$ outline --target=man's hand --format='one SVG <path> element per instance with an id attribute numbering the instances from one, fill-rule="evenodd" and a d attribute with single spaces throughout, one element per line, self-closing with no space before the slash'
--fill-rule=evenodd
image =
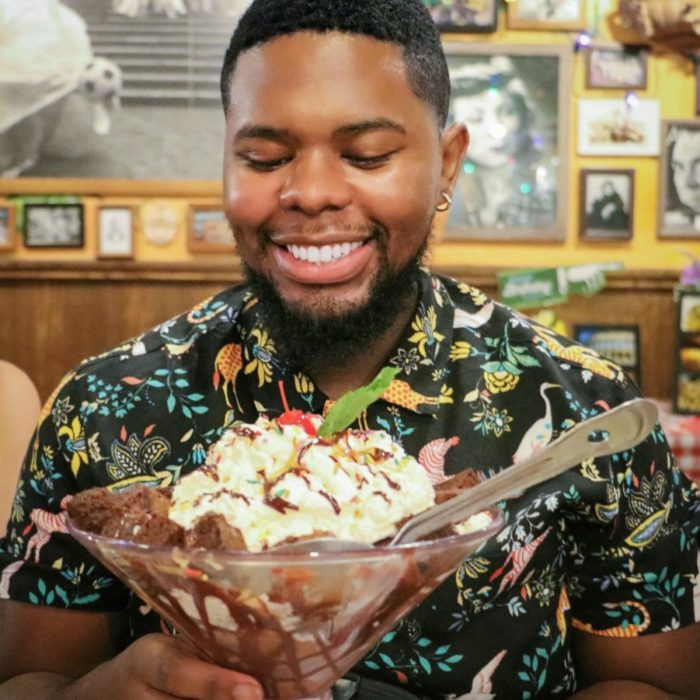
<path id="1" fill-rule="evenodd" d="M 113 700 L 150 700 L 170 698 L 186 698 L 196 700 L 263 700 L 262 689 L 258 682 L 250 676 L 214 665 L 199 658 L 181 640 L 161 634 L 152 634 L 139 639 L 112 660 L 103 664 L 85 676 L 65 687 L 55 700 L 99 698 Z"/>

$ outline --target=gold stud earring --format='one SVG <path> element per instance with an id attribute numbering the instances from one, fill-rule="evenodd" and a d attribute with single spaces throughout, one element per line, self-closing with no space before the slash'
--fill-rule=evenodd
<path id="1" fill-rule="evenodd" d="M 436 211 L 440 212 L 444 212 L 449 210 L 452 204 L 452 199 L 450 195 L 446 192 L 442 192 L 440 196 L 444 199 L 436 207 Z"/>

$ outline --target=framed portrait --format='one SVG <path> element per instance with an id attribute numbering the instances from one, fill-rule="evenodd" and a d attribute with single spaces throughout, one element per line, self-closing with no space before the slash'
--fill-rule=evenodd
<path id="1" fill-rule="evenodd" d="M 628 169 L 621 170 L 607 169 L 583 169 L 580 173 L 580 197 L 579 236 L 584 241 L 607 241 L 630 240 L 633 234 L 634 186 L 634 170 Z"/>
<path id="2" fill-rule="evenodd" d="M 578 154 L 588 156 L 655 156 L 659 154 L 660 146 L 660 110 L 658 100 L 620 99 L 578 99 Z"/>
<path id="3" fill-rule="evenodd" d="M 586 53 L 586 87 L 590 89 L 634 89 L 641 90 L 647 88 L 647 75 L 648 51 L 640 47 L 621 47 L 591 46 Z"/>
<path id="4" fill-rule="evenodd" d="M 566 227 L 568 116 L 570 61 L 571 51 L 567 46 L 524 45 L 503 45 L 465 42 L 445 43 L 452 90 L 449 120 L 466 123 L 470 133 L 470 143 L 453 196 L 453 202 L 446 219 L 445 240 L 564 240 Z"/>
<path id="5" fill-rule="evenodd" d="M 617 364 L 641 387 L 641 365 L 639 327 L 635 325 L 601 324 L 576 324 L 574 328 L 574 340 L 598 352 L 599 354 Z"/>
<path id="6" fill-rule="evenodd" d="M 16 242 L 15 219 L 15 205 L 11 202 L 7 200 L 0 200 L 0 252 L 5 252 L 13 250 Z"/>
<path id="7" fill-rule="evenodd" d="M 230 253 L 235 251 L 235 244 L 229 223 L 220 205 L 192 204 L 189 209 L 189 220 L 187 241 L 188 249 L 191 253 Z"/>
<path id="8" fill-rule="evenodd" d="M 673 238 L 700 239 L 700 119 L 695 120 L 663 120 L 661 131 L 662 150 L 660 161 L 658 219 L 658 238 Z"/>
<path id="9" fill-rule="evenodd" d="M 497 20 L 498 0 L 423 0 L 423 4 L 427 7 L 433 20 L 441 32 L 482 33 L 495 32 L 497 28 Z"/>
<path id="10" fill-rule="evenodd" d="M 24 207 L 24 243 L 26 247 L 57 248 L 82 248 L 84 244 L 84 220 L 83 205 L 79 203 L 64 204 L 52 203 L 26 203 Z"/>
<path id="11" fill-rule="evenodd" d="M 554 1 L 532 0 L 510 0 L 507 4 L 507 23 L 509 29 L 575 30 L 586 29 L 586 0 L 558 0 Z"/>
<path id="12" fill-rule="evenodd" d="M 700 414 L 700 293 L 692 292 L 681 292 L 679 296 L 679 310 L 676 348 L 675 377 L 673 392 L 673 408 L 675 413 Z"/>
<path id="13" fill-rule="evenodd" d="M 134 255 L 134 247 L 133 224 L 134 217 L 132 208 L 128 206 L 100 206 L 97 213 L 98 257 L 103 258 L 112 258 L 131 259 Z"/>

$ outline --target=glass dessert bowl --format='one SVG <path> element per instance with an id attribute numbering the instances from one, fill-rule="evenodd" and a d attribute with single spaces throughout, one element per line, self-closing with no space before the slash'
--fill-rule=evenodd
<path id="1" fill-rule="evenodd" d="M 69 519 L 68 530 L 83 546 L 131 588 L 205 658 L 214 663 L 253 675 L 264 687 L 266 697 L 283 700 L 330 697 L 330 688 L 372 648 L 399 620 L 410 612 L 487 539 L 499 531 L 504 521 L 497 507 L 480 512 L 475 528 L 467 533 L 392 547 L 368 545 L 366 549 L 340 553 L 210 550 L 152 546 L 109 538 L 81 530 Z"/>

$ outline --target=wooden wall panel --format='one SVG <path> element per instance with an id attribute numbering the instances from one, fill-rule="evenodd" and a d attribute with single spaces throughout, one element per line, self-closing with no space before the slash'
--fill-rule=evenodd
<path id="1" fill-rule="evenodd" d="M 98 353 L 185 310 L 210 295 L 241 279 L 240 271 L 236 266 L 190 265 L 149 265 L 133 263 L 20 263 L 0 264 L 0 357 L 18 364 L 33 378 L 43 399 L 47 397 L 65 372 L 85 357 Z M 566 323 L 623 323 L 640 325 L 643 388 L 647 395 L 662 398 L 671 397 L 675 340 L 676 306 L 672 296 L 678 273 L 671 271 L 611 272 L 605 290 L 590 298 L 574 297 L 554 310 Z M 439 267 L 443 272 L 478 287 L 494 297 L 497 293 L 496 269 L 461 267 Z"/>

